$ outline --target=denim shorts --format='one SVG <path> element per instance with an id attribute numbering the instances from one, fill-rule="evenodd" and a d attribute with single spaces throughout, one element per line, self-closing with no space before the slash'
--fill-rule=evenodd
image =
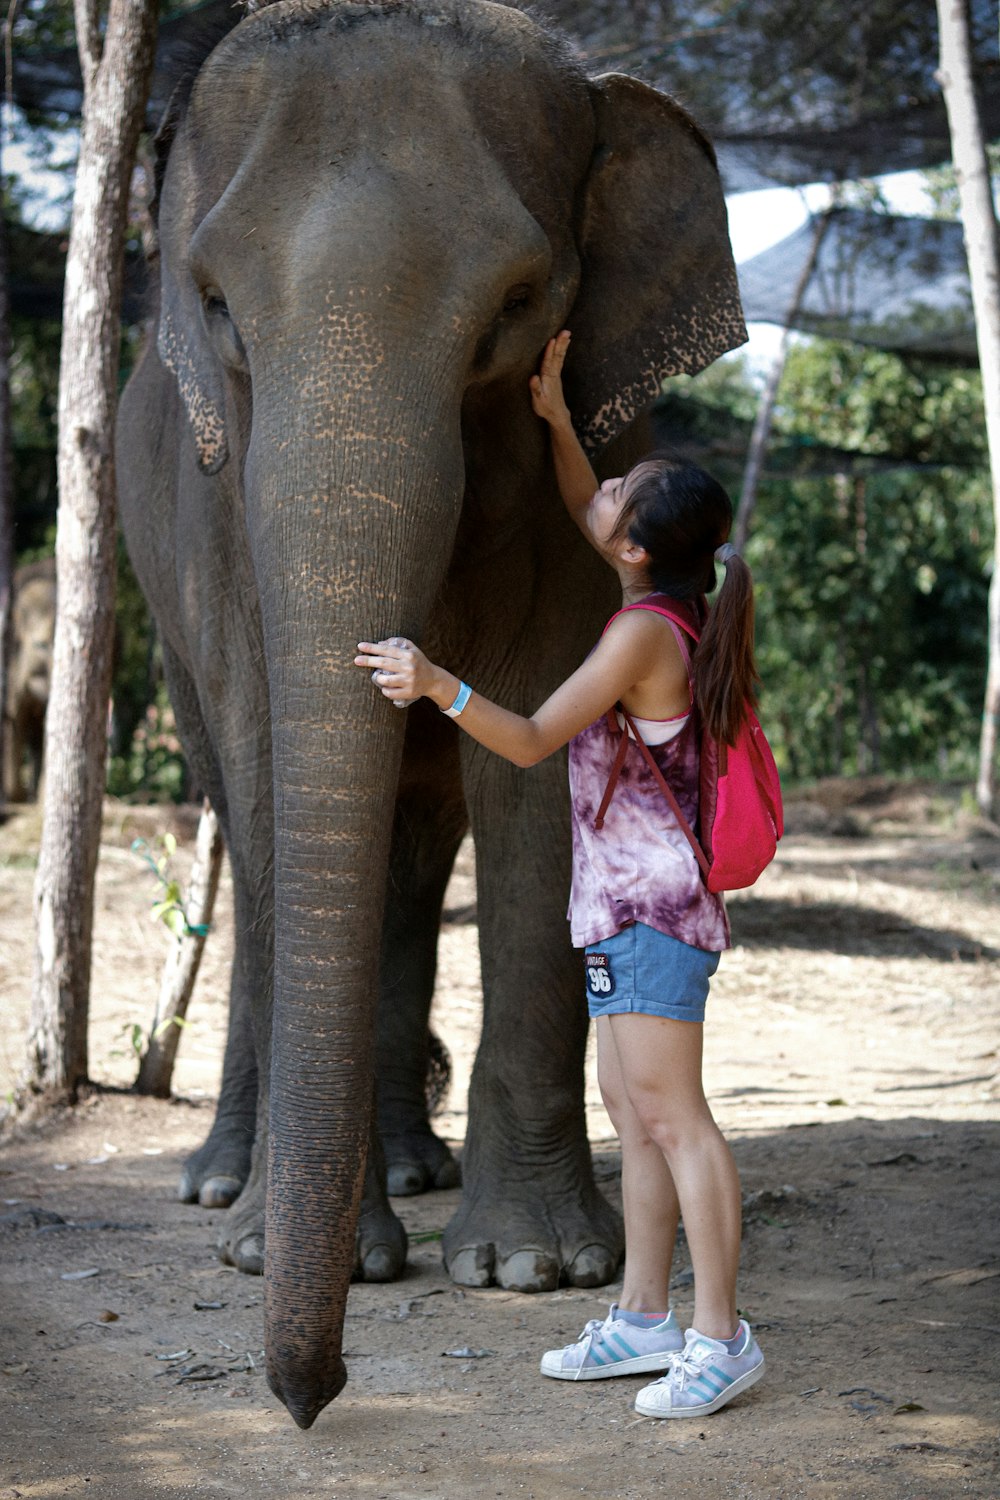
<path id="1" fill-rule="evenodd" d="M 584 955 L 587 999 L 590 1017 L 627 1013 L 637 1013 L 670 1019 L 703 1022 L 710 980 L 717 970 L 720 954 L 693 947 L 641 923 L 632 923 L 611 937 L 586 947 Z"/>

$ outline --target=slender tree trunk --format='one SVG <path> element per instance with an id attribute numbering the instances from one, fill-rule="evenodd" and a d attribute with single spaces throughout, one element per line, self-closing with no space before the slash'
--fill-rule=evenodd
<path id="1" fill-rule="evenodd" d="M 182 1027 L 197 976 L 219 884 L 224 846 L 216 815 L 206 797 L 199 822 L 195 853 L 184 910 L 190 931 L 176 939 L 164 966 L 156 1011 L 147 1049 L 141 1063 L 136 1083 L 137 1092 L 163 1098 L 170 1097 L 172 1074 Z"/>
<path id="2" fill-rule="evenodd" d="M 6 734 L 5 714 L 13 600 L 14 542 L 14 514 L 10 374 L 10 321 L 6 216 L 0 204 L 0 735 Z"/>
<path id="3" fill-rule="evenodd" d="M 994 507 L 994 553 L 988 612 L 988 661 L 976 792 L 977 804 L 984 815 L 992 818 L 997 812 L 997 756 L 1000 721 L 1000 253 L 989 166 L 973 82 L 968 8 L 965 0 L 937 0 L 940 38 L 940 80 L 947 110 L 969 268 L 982 379 Z"/>
<path id="4" fill-rule="evenodd" d="M 35 890 L 36 944 L 27 1081 L 34 1089 L 73 1099 L 88 1073 L 87 1034 L 94 883 L 105 776 L 107 707 L 110 689 L 114 615 L 116 536 L 113 435 L 119 361 L 123 251 L 131 174 L 150 81 L 157 21 L 156 0 L 110 0 L 102 43 L 97 0 L 75 0 L 76 30 L 84 84 L 82 127 L 66 273 L 59 393 L 57 565 L 58 597 L 47 741 L 47 781 L 39 864 Z"/>
<path id="5" fill-rule="evenodd" d="M 738 507 L 732 533 L 733 544 L 742 552 L 746 542 L 755 508 L 760 479 L 768 448 L 779 387 L 787 359 L 791 327 L 799 311 L 812 275 L 829 221 L 828 213 L 816 218 L 814 235 L 806 261 L 794 290 L 778 350 L 769 372 L 754 421 Z"/>

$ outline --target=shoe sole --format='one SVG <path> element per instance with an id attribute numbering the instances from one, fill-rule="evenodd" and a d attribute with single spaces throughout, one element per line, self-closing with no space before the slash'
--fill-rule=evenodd
<path id="1" fill-rule="evenodd" d="M 679 1348 L 670 1351 L 622 1360 L 606 1366 L 595 1366 L 573 1369 L 547 1368 L 544 1356 L 540 1366 L 541 1374 L 550 1378 L 578 1381 L 583 1380 L 605 1379 L 633 1374 L 651 1373 L 665 1370 L 669 1364 L 673 1354 L 680 1352 Z"/>
<path id="2" fill-rule="evenodd" d="M 635 1410 L 641 1414 L 648 1417 L 674 1419 L 705 1416 L 714 1413 L 744 1391 L 753 1386 L 765 1373 L 765 1365 L 763 1360 L 759 1364 L 735 1380 L 712 1401 L 695 1406 L 671 1409 L 658 1406 L 651 1401 L 643 1403 L 641 1391 L 635 1402 Z"/>

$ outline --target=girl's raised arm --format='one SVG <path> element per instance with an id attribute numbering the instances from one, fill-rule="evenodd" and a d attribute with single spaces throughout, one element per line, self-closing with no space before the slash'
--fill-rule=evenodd
<path id="1" fill-rule="evenodd" d="M 548 342 L 543 353 L 538 373 L 529 382 L 534 412 L 549 424 L 555 469 L 561 496 L 571 517 L 582 528 L 587 506 L 598 488 L 598 481 L 573 428 L 572 419 L 564 398 L 562 383 L 562 370 L 571 336 L 567 329 Z"/>

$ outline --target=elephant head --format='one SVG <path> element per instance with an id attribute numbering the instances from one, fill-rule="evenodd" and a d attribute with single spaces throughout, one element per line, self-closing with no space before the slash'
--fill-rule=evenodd
<path id="1" fill-rule="evenodd" d="M 547 337 L 565 325 L 575 333 L 566 387 L 584 435 L 595 449 L 613 438 L 653 396 L 665 374 L 696 370 L 745 338 L 714 153 L 691 119 L 671 100 L 625 77 L 586 78 L 564 44 L 515 7 L 482 0 L 282 0 L 244 18 L 175 96 L 161 137 L 159 358 L 175 379 L 187 420 L 186 443 L 206 476 L 185 522 L 196 535 L 225 511 L 242 530 L 266 673 L 266 702 L 247 736 L 269 721 L 273 779 L 274 990 L 266 1309 L 269 1382 L 302 1426 L 308 1426 L 346 1379 L 339 1349 L 367 1142 L 378 938 L 391 816 L 405 726 L 350 665 L 356 641 L 398 630 L 420 639 L 447 579 L 470 481 L 469 428 L 494 447 L 475 467 L 488 494 L 535 485 L 520 503 L 533 505 L 551 483 L 544 439 L 531 413 L 526 380 Z"/>

